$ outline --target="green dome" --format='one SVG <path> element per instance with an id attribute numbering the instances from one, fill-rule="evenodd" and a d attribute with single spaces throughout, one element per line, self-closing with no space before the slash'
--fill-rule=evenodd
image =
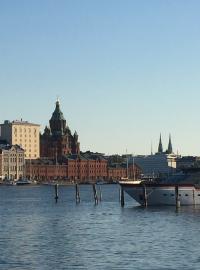
<path id="1" fill-rule="evenodd" d="M 51 120 L 65 120 L 65 119 L 61 110 L 60 109 L 60 104 L 58 100 L 56 103 L 56 107 L 52 115 Z"/>

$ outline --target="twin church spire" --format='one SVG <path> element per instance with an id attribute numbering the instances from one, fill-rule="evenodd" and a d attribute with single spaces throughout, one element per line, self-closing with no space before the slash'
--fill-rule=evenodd
<path id="1" fill-rule="evenodd" d="M 168 147 L 166 151 L 164 153 L 163 148 L 161 135 L 160 133 L 159 145 L 158 148 L 158 153 L 161 153 L 172 154 L 173 152 L 172 144 L 171 139 L 171 134 L 169 134 L 169 138 Z"/>
<path id="2" fill-rule="evenodd" d="M 163 148 L 162 144 L 161 133 L 160 135 L 159 144 L 158 149 L 158 153 L 163 153 Z"/>

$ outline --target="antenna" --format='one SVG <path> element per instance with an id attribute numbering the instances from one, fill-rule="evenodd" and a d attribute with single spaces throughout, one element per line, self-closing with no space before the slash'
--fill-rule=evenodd
<path id="1" fill-rule="evenodd" d="M 134 155 L 132 153 L 133 166 L 133 170 L 134 182 L 135 180 L 135 166 Z"/>
<path id="2" fill-rule="evenodd" d="M 127 165 L 126 163 L 127 167 L 126 169 L 127 171 L 127 178 L 128 180 L 128 175 L 129 177 L 128 172 L 128 159 L 127 148 L 126 150 L 126 157 Z"/>

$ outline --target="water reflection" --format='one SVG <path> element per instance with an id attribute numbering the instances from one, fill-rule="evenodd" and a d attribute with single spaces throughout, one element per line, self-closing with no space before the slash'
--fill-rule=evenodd
<path id="1" fill-rule="evenodd" d="M 102 186 L 103 201 L 95 206 L 91 186 L 80 186 L 81 204 L 75 204 L 75 187 L 59 187 L 59 200 L 55 204 L 53 187 L 25 188 L 15 187 L 11 188 L 7 187 L 0 188 L 0 270 L 14 269 L 27 270 L 37 269 L 41 270 L 62 269 L 107 269 L 189 269 L 199 269 L 199 259 L 200 237 L 198 233 L 200 217 L 200 206 L 181 206 L 177 213 L 174 206 L 166 207 L 150 207 L 144 208 L 139 206 L 129 197 L 125 198 L 126 204 L 124 208 L 120 208 L 118 186 Z"/>

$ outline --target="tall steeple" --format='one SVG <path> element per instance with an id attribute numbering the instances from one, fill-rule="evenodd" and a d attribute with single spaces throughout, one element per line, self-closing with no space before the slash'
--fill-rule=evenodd
<path id="1" fill-rule="evenodd" d="M 173 150 L 171 140 L 171 134 L 169 134 L 169 140 L 167 152 L 168 154 L 172 154 L 173 152 Z"/>
<path id="2" fill-rule="evenodd" d="M 163 148 L 162 144 L 161 133 L 160 135 L 159 144 L 158 149 L 158 153 L 163 153 Z"/>

